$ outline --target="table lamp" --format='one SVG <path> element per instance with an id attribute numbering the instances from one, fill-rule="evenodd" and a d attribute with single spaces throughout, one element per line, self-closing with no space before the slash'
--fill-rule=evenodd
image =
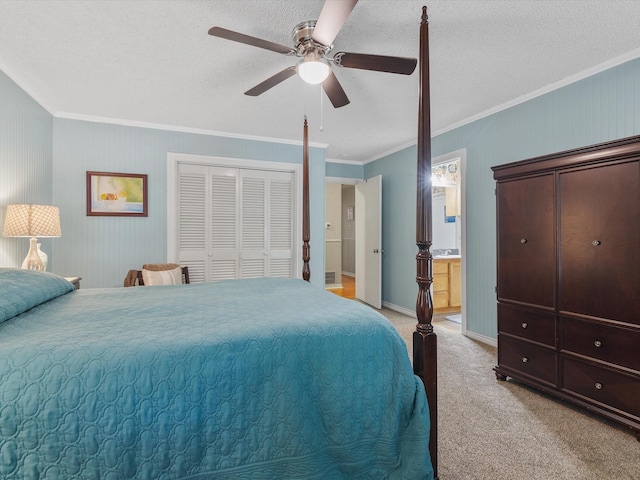
<path id="1" fill-rule="evenodd" d="M 61 231 L 59 211 L 58 207 L 46 205 L 22 204 L 8 205 L 4 224 L 3 235 L 9 237 L 30 237 L 30 248 L 21 268 L 40 270 L 44 271 L 46 267 L 42 259 L 38 253 L 38 244 L 37 237 L 61 237 Z"/>

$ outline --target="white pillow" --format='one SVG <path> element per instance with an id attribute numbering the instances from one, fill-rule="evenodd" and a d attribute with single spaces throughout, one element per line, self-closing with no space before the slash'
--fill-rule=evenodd
<path id="1" fill-rule="evenodd" d="M 142 272 L 143 281 L 145 286 L 162 285 L 171 285 L 182 284 L 182 268 L 177 266 L 174 270 L 154 271 L 143 269 Z"/>

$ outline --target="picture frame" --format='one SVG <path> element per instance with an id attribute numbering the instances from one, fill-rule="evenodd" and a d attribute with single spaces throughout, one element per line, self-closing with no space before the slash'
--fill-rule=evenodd
<path id="1" fill-rule="evenodd" d="M 144 217 L 148 216 L 147 174 L 142 174 L 86 171 L 86 216 L 115 216 Z"/>

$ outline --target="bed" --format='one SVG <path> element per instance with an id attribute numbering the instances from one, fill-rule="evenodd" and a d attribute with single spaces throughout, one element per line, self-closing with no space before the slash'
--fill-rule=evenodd
<path id="1" fill-rule="evenodd" d="M 427 478 L 428 410 L 421 382 L 413 375 L 404 343 L 386 319 L 365 305 L 343 299 L 298 279 L 251 279 L 192 285 L 76 290 L 63 278 L 44 272 L 3 268 L 0 272 L 4 323 L 0 324 L 0 477 L 7 478 Z"/>
<path id="2" fill-rule="evenodd" d="M 405 345 L 391 324 L 375 310 L 309 285 L 308 146 L 305 121 L 304 148 L 303 279 L 252 279 L 188 285 L 76 290 L 68 281 L 51 273 L 0 268 L 0 478 L 288 479 L 437 479 L 437 419 L 436 338 L 431 324 L 430 183 L 419 184 L 416 222 L 418 299 L 413 368 Z M 420 97 L 418 147 L 418 174 L 430 171 L 427 16 L 423 7 L 420 39 Z"/>

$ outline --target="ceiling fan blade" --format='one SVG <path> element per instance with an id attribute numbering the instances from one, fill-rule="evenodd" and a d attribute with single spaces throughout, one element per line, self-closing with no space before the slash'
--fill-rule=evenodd
<path id="1" fill-rule="evenodd" d="M 358 0 L 326 0 L 316 23 L 312 36 L 313 40 L 323 45 L 327 46 L 331 45 L 355 6 Z"/>
<path id="2" fill-rule="evenodd" d="M 325 92 L 330 100 L 332 104 L 335 108 L 339 108 L 346 105 L 350 103 L 348 98 L 341 85 L 333 73 L 334 72 L 330 72 L 329 76 L 322 82 L 322 87 Z"/>
<path id="3" fill-rule="evenodd" d="M 296 74 L 296 69 L 294 66 L 290 66 L 257 85 L 249 90 L 245 92 L 245 95 L 252 96 L 258 96 L 273 87 L 287 79 Z"/>
<path id="4" fill-rule="evenodd" d="M 214 26 L 209 29 L 208 34 L 214 36 L 241 43 L 265 49 L 283 54 L 287 54 L 294 53 L 293 49 L 289 47 L 255 37 L 243 34 L 220 27 Z"/>
<path id="5" fill-rule="evenodd" d="M 387 56 L 363 54 L 343 52 L 335 53 L 333 58 L 335 63 L 343 67 L 377 71 L 384 72 L 411 75 L 416 68 L 417 62 L 416 58 Z"/>

